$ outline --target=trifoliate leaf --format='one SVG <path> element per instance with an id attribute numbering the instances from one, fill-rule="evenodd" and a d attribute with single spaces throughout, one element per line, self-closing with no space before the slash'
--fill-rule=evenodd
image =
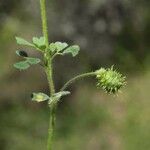
<path id="1" fill-rule="evenodd" d="M 64 50 L 63 54 L 66 54 L 71 53 L 74 58 L 78 53 L 80 49 L 81 48 L 77 45 L 72 45 L 74 46 L 71 46 L 65 50 Z"/>
<path id="2" fill-rule="evenodd" d="M 49 99 L 49 96 L 43 93 L 32 93 L 31 97 L 32 99 L 32 101 L 40 102 L 45 101 Z"/>
<path id="3" fill-rule="evenodd" d="M 28 57 L 28 56 L 27 52 L 26 52 L 22 50 L 17 50 L 16 53 L 18 56 L 24 57 Z"/>
<path id="4" fill-rule="evenodd" d="M 45 42 L 45 38 L 44 37 L 36 38 L 38 37 L 33 37 L 33 44 L 37 47 L 41 49 L 45 49 L 46 47 Z"/>
<path id="5" fill-rule="evenodd" d="M 40 63 L 42 61 L 38 58 L 33 58 L 29 57 L 25 59 L 27 60 L 26 61 L 30 64 L 32 65 Z"/>
<path id="6" fill-rule="evenodd" d="M 30 66 L 27 61 L 20 61 L 22 62 L 15 63 L 14 66 L 16 68 L 22 70 L 28 69 Z"/>
<path id="7" fill-rule="evenodd" d="M 17 44 L 22 45 L 29 46 L 33 47 L 34 45 L 22 38 L 18 37 L 16 37 Z"/>
<path id="8" fill-rule="evenodd" d="M 57 52 L 60 52 L 61 51 L 68 46 L 68 44 L 64 42 L 65 43 L 59 42 L 55 42 L 55 44 Z"/>

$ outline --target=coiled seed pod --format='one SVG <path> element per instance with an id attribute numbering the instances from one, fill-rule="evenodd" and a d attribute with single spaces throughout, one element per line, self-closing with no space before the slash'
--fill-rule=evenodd
<path id="1" fill-rule="evenodd" d="M 111 68 L 107 69 L 102 68 L 96 71 L 96 77 L 98 81 L 97 86 L 98 87 L 102 88 L 104 90 L 108 93 L 113 93 L 113 94 L 117 93 L 120 89 L 121 88 L 126 84 L 125 79 L 125 77 L 121 74 L 114 70 L 112 66 Z"/>

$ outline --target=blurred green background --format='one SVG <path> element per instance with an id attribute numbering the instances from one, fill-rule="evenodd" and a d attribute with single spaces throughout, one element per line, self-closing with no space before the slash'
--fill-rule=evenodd
<path id="1" fill-rule="evenodd" d="M 96 89 L 94 79 L 82 80 L 68 89 L 73 93 L 62 100 L 58 107 L 56 132 L 54 142 L 54 150 L 150 150 L 150 53 L 150 1 L 146 0 L 52 0 L 47 2 L 48 18 L 49 28 L 49 37 L 50 41 L 62 41 L 79 44 L 81 48 L 80 54 L 75 59 L 68 56 L 62 58 L 58 57 L 54 67 L 55 75 L 56 88 L 59 89 L 65 81 L 77 74 L 97 69 L 101 67 L 110 67 L 113 63 L 117 69 L 127 76 L 127 85 L 118 96 L 113 96 L 105 94 L 102 90 Z M 32 50 L 27 48 L 17 46 L 15 40 L 15 36 L 23 37 L 30 40 L 34 36 L 41 36 L 41 23 L 40 16 L 39 1 L 31 0 L 1 0 L 0 3 L 0 95 L 0 150 L 46 150 L 46 144 L 49 114 L 49 110 L 46 103 L 39 104 L 31 102 L 30 93 L 40 91 L 48 93 L 48 87 L 45 75 L 41 67 L 37 66 L 21 72 L 13 68 L 13 63 L 19 59 L 15 54 L 15 51 L 21 49 L 26 50 L 30 56 L 40 56 Z"/>

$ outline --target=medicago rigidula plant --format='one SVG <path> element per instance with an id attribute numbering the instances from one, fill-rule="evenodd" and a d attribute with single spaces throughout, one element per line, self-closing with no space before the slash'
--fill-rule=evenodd
<path id="1" fill-rule="evenodd" d="M 16 53 L 18 56 L 22 57 L 23 60 L 14 64 L 14 67 L 20 70 L 25 70 L 29 68 L 30 66 L 38 64 L 42 65 L 43 68 L 47 76 L 48 83 L 50 91 L 49 95 L 42 93 L 43 92 L 37 93 L 32 93 L 31 97 L 33 101 L 39 102 L 46 101 L 48 102 L 48 105 L 50 109 L 50 117 L 48 133 L 47 150 L 52 150 L 52 141 L 54 132 L 55 120 L 55 115 L 57 107 L 57 105 L 61 98 L 62 97 L 66 95 L 71 94 L 70 91 L 66 91 L 67 88 L 73 83 L 78 80 L 82 78 L 91 77 L 95 77 L 97 81 L 97 87 L 102 88 L 105 92 L 114 94 L 118 92 L 125 84 L 125 77 L 120 74 L 119 72 L 115 71 L 113 67 L 107 69 L 101 68 L 98 70 L 78 75 L 67 82 L 64 85 L 58 92 L 55 91 L 55 87 L 53 79 L 53 61 L 57 55 L 64 56 L 68 54 L 71 54 L 73 58 L 74 57 L 79 53 L 80 49 L 81 48 L 77 45 L 69 45 L 68 43 L 62 42 L 55 42 L 49 43 L 48 34 L 47 20 L 46 11 L 46 4 L 45 0 L 40 0 L 41 12 L 42 26 L 43 32 L 43 36 L 39 37 L 33 37 L 31 41 L 33 42 L 30 42 L 22 38 L 18 37 L 16 37 L 17 44 L 26 46 L 31 47 L 36 50 L 40 52 L 42 54 L 43 58 L 42 60 L 38 58 L 29 57 L 27 53 L 27 52 L 21 50 L 17 50 Z"/>

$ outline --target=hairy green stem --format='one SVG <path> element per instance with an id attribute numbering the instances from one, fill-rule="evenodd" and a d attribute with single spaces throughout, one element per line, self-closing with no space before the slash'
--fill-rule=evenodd
<path id="1" fill-rule="evenodd" d="M 55 93 L 55 89 L 53 79 L 53 70 L 52 61 L 51 60 L 47 60 L 47 66 L 45 68 L 48 81 L 50 91 L 50 95 L 53 95 Z M 49 59 L 51 59 L 50 57 Z"/>
<path id="2" fill-rule="evenodd" d="M 47 146 L 47 150 L 52 150 L 52 146 L 54 133 L 54 129 L 55 125 L 56 115 L 55 116 L 56 112 L 56 105 L 54 105 L 50 107 L 50 113 L 49 126 L 48 133 Z"/>
<path id="3" fill-rule="evenodd" d="M 77 76 L 71 79 L 67 82 L 66 82 L 62 88 L 61 87 L 61 91 L 63 91 L 69 86 L 73 83 L 78 80 L 86 77 L 94 76 L 97 74 L 94 72 L 88 72 L 90 73 L 85 73 Z"/>
<path id="4" fill-rule="evenodd" d="M 53 79 L 53 70 L 51 56 L 48 52 L 47 49 L 49 45 L 48 32 L 47 22 L 46 9 L 46 1 L 44 0 L 40 0 L 41 12 L 42 25 L 43 33 L 44 38 L 45 36 L 46 47 L 46 51 L 44 53 L 44 60 L 46 64 L 45 66 L 45 70 L 47 77 L 50 90 L 50 95 L 53 95 L 55 93 L 55 89 Z M 49 124 L 48 135 L 47 146 L 47 150 L 52 150 L 52 143 L 54 131 L 55 123 L 56 105 L 51 105 L 50 108 L 50 113 Z"/>
<path id="5" fill-rule="evenodd" d="M 48 135 L 47 146 L 47 150 L 52 150 L 52 143 L 54 132 L 55 123 L 56 117 L 55 118 L 56 110 L 56 105 L 50 105 L 50 113 L 49 124 Z M 52 95 L 56 92 L 55 91 L 52 75 L 52 64 L 49 60 L 48 65 L 46 71 L 48 82 L 50 90 L 50 95 Z"/>
<path id="6" fill-rule="evenodd" d="M 49 43 L 48 36 L 48 32 L 47 21 L 46 8 L 46 1 L 44 0 L 40 0 L 41 12 L 42 21 L 43 35 L 45 38 L 46 47 L 48 47 Z"/>

